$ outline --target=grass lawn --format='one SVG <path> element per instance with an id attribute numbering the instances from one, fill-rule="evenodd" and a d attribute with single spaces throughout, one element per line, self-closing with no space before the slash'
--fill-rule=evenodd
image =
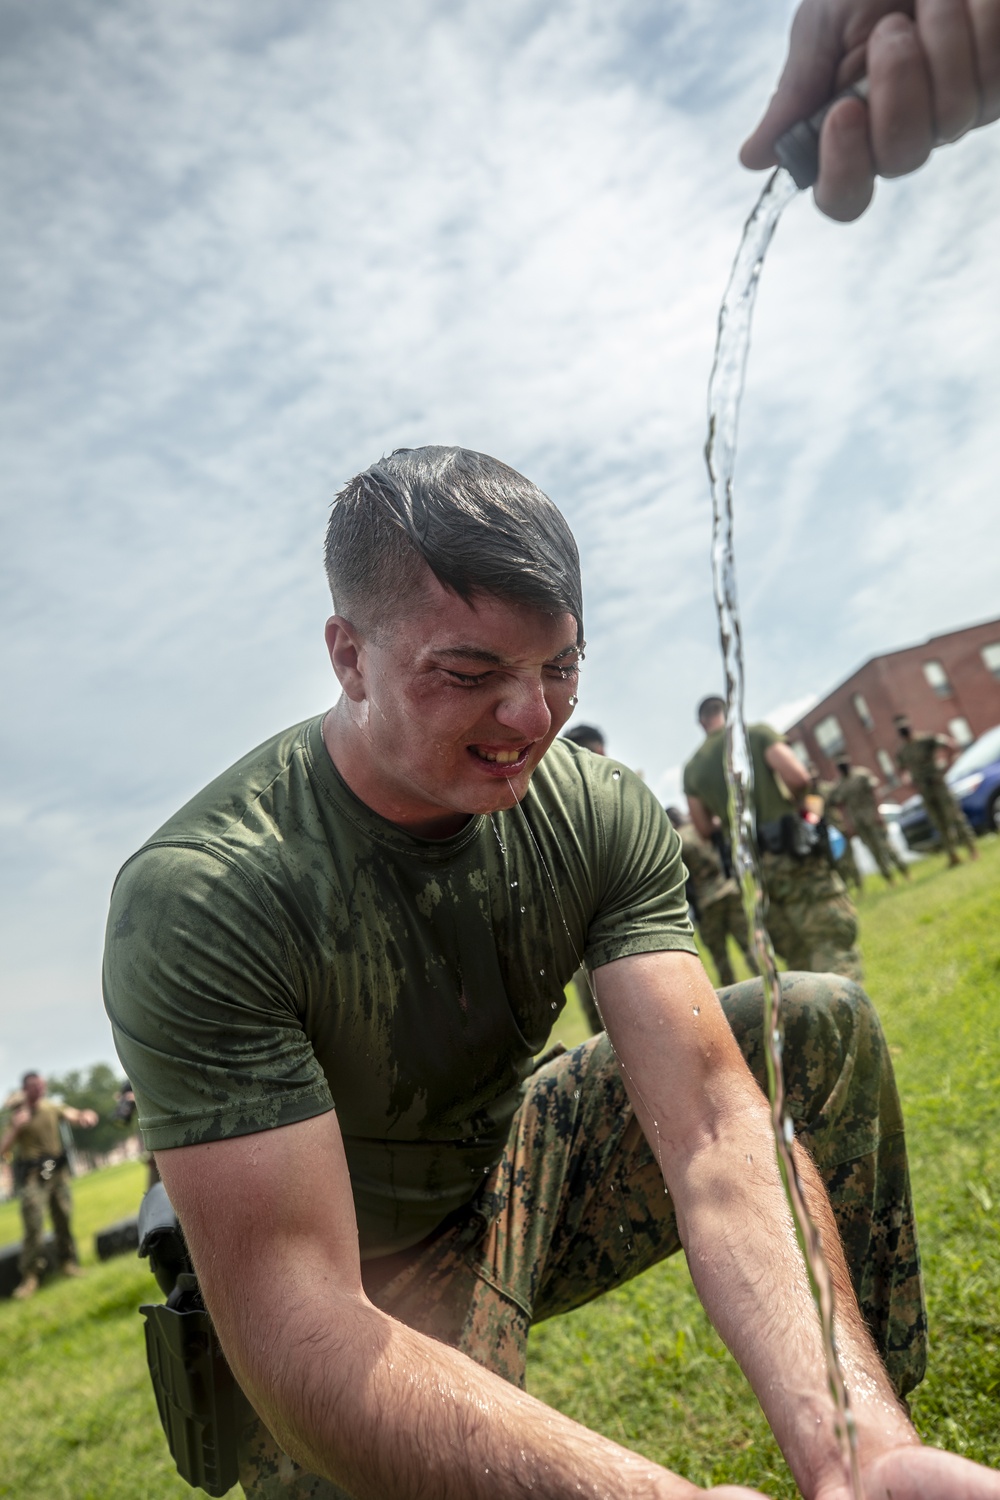
<path id="1" fill-rule="evenodd" d="M 893 1051 L 906 1112 L 933 1341 L 928 1377 L 911 1399 L 915 1421 L 926 1439 L 1000 1467 L 1000 901 L 1000 840 L 988 839 L 978 864 L 948 872 L 940 856 L 916 865 L 910 887 L 888 889 L 871 876 L 861 901 L 862 943 L 868 980 Z M 131 1164 L 96 1173 L 75 1184 L 76 1230 L 88 1276 L 82 1283 L 56 1279 L 27 1304 L 0 1301 L 0 1400 L 4 1414 L 0 1495 L 25 1500 L 175 1500 L 193 1493 L 175 1474 L 161 1434 L 145 1366 L 138 1303 L 160 1297 L 143 1263 L 128 1255 L 99 1266 L 93 1256 L 93 1232 L 138 1207 L 145 1169 Z M 677 1258 L 589 1307 L 536 1329 L 531 1340 L 528 1387 L 544 1401 L 702 1483 L 743 1482 L 780 1497 L 797 1493 L 745 1381 L 703 1315 L 682 1260 Z M 556 1033 L 571 1045 L 587 1033 L 573 1004 L 559 1021 Z M 16 1204 L 0 1205 L 0 1245 L 21 1237 Z"/>

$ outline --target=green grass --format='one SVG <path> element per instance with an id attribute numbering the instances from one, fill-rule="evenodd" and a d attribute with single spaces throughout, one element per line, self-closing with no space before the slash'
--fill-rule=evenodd
<path id="1" fill-rule="evenodd" d="M 989 839 L 979 864 L 948 872 L 941 857 L 917 865 L 910 887 L 888 889 L 872 876 L 861 899 L 862 943 L 869 989 L 876 1000 L 892 1047 L 907 1116 L 933 1341 L 928 1377 L 912 1398 L 915 1421 L 927 1440 L 1000 1466 L 1000 924 L 997 919 L 1000 840 Z M 93 1232 L 137 1208 L 145 1169 L 131 1163 L 94 1174 L 75 1183 L 75 1225 L 88 1278 L 82 1282 L 55 1279 L 28 1303 L 0 1302 L 0 1401 L 4 1413 L 0 1494 L 23 1500 L 178 1500 L 193 1493 L 177 1476 L 166 1452 L 145 1367 L 138 1303 L 160 1297 L 145 1265 L 129 1255 L 98 1265 L 93 1256 Z M 679 1257 L 576 1314 L 544 1324 L 531 1335 L 529 1389 L 570 1415 L 703 1483 L 744 1482 L 781 1497 L 797 1493 L 746 1383 L 705 1318 Z M 587 1035 L 583 1018 L 571 1003 L 556 1030 L 569 1046 Z M 0 1244 L 21 1237 L 17 1206 L 0 1204 Z"/>

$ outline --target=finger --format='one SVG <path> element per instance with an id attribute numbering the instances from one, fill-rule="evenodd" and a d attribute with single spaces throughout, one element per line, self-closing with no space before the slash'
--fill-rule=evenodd
<path id="1" fill-rule="evenodd" d="M 787 59 L 774 94 L 760 122 L 741 148 L 740 161 L 750 169 L 761 169 L 775 164 L 774 141 L 790 126 L 810 116 L 830 99 L 835 90 L 836 75 L 842 49 L 827 8 L 806 0 L 795 14 L 791 29 Z"/>
<path id="2" fill-rule="evenodd" d="M 981 103 L 970 16 L 964 0 L 918 0 L 916 15 L 917 34 L 924 53 L 932 88 L 932 112 L 938 143 L 953 141 L 975 126 L 979 117 Z"/>
<path id="3" fill-rule="evenodd" d="M 875 169 L 869 142 L 868 111 L 862 100 L 851 98 L 842 101 L 831 108 L 823 124 L 820 140 L 820 172 L 814 190 L 815 205 L 826 215 L 841 222 L 849 222 L 860 216 L 871 201 L 874 189 Z"/>
<path id="4" fill-rule="evenodd" d="M 996 0 L 968 0 L 968 9 L 971 25 L 981 97 L 981 107 L 977 124 L 982 125 L 1000 118 L 1000 3 Z"/>
<path id="5" fill-rule="evenodd" d="M 872 154 L 878 175 L 893 177 L 915 170 L 926 161 L 933 147 L 935 128 L 933 115 L 930 74 L 914 21 L 900 14 L 893 14 L 881 21 L 873 31 L 868 48 L 869 104 L 869 126 Z"/>

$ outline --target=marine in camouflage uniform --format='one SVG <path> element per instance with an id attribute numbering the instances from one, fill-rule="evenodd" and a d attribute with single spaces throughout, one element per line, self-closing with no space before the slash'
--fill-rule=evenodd
<path id="1" fill-rule="evenodd" d="M 833 866 L 848 888 L 853 887 L 859 894 L 863 887 L 863 880 L 856 861 L 851 841 L 851 836 L 842 811 L 830 798 L 836 784 L 829 782 L 817 782 L 817 793 L 823 799 L 827 822 L 842 834 L 844 841 L 844 847 L 840 855 L 833 855 Z"/>
<path id="2" fill-rule="evenodd" d="M 72 1227 L 72 1206 L 69 1166 L 60 1128 L 62 1120 L 89 1127 L 98 1121 L 93 1111 L 82 1111 L 44 1098 L 45 1080 L 35 1072 L 24 1075 L 22 1096 L 12 1112 L 11 1123 L 0 1144 L 0 1155 L 14 1147 L 16 1169 L 21 1182 L 19 1194 L 24 1237 L 19 1262 L 21 1282 L 13 1295 L 22 1299 L 33 1295 L 48 1265 L 44 1249 L 44 1222 L 48 1212 L 56 1239 L 56 1256 L 65 1275 L 81 1275 Z"/>
<path id="3" fill-rule="evenodd" d="M 333 597 L 351 607 L 328 623 L 328 648 L 345 693 L 333 710 L 258 747 L 180 810 L 126 865 L 114 886 L 105 953 L 105 998 L 147 1141 L 158 1153 L 233 1365 L 315 1465 L 379 1493 L 400 1451 L 408 1467 L 396 1489 L 431 1494 L 446 1463 L 449 1492 L 483 1487 L 480 1455 L 518 1439 L 536 1477 L 573 1460 L 544 1417 L 451 1361 L 432 1340 L 401 1339 L 359 1294 L 520 1386 L 530 1323 L 581 1304 L 679 1248 L 674 1202 L 690 1212 L 688 1251 L 706 1264 L 700 1287 L 708 1305 L 729 1311 L 732 1275 L 743 1289 L 735 1345 L 756 1332 L 766 1406 L 795 1422 L 773 1385 L 790 1368 L 810 1402 L 824 1400 L 823 1371 L 789 1349 L 797 1329 L 808 1349 L 816 1336 L 802 1267 L 772 1254 L 795 1255 L 761 1102 L 726 1032 L 726 1017 L 756 1077 L 762 1077 L 763 994 L 759 981 L 724 992 L 722 1014 L 695 956 L 677 835 L 647 787 L 624 768 L 550 737 L 570 716 L 583 629 L 575 546 L 550 501 L 494 461 L 456 449 L 396 454 L 350 484 L 334 505 L 327 545 L 355 549 L 354 595 L 331 563 Z M 879 1026 L 863 993 L 841 980 L 787 976 L 786 1066 L 792 1115 L 828 1186 L 863 1312 L 898 1390 L 910 1389 L 924 1370 L 924 1318 L 898 1102 Z M 337 1485 L 303 1471 L 254 1417 L 241 1442 L 241 1480 L 252 1497 L 337 1497 Z M 538 1066 L 571 976 L 582 960 L 598 973 L 623 1065 L 604 1035 Z M 841 1333 L 864 1375 L 854 1391 L 889 1444 L 902 1422 L 848 1312 Z M 375 613 L 384 645 L 350 620 L 371 605 L 372 547 L 365 506 L 380 519 L 376 557 L 391 593 Z M 526 554 L 550 590 L 541 606 L 497 592 L 496 578 L 521 582 Z M 789 1440 L 829 1472 L 837 1453 L 809 1418 Z M 491 571 L 446 582 L 466 530 Z M 402 615 L 390 613 L 417 555 L 418 585 Z M 593 1437 L 581 1474 L 607 1473 L 603 1441 Z M 328 1407 L 339 1395 L 355 1415 L 348 1431 Z M 659 1166 L 629 1101 L 631 1092 L 664 1164 Z M 647 1100 L 678 1128 L 662 1135 Z M 725 1241 L 725 1267 L 711 1268 L 718 1233 Z M 749 1210 L 735 1226 L 727 1202 Z M 729 1143 L 713 1150 L 701 1127 Z"/>
<path id="4" fill-rule="evenodd" d="M 791 970 L 835 973 L 860 982 L 863 968 L 856 944 L 858 927 L 856 911 L 842 879 L 833 867 L 824 838 L 805 856 L 781 848 L 765 848 L 765 833 L 786 843 L 799 817 L 798 808 L 779 783 L 767 757 L 773 746 L 786 750 L 783 738 L 766 724 L 754 724 L 748 730 L 754 775 L 754 792 L 759 862 L 767 903 L 766 924 L 774 947 Z M 725 736 L 723 707 L 709 716 L 704 743 L 685 766 L 683 784 L 689 803 L 725 824 L 728 814 L 724 761 Z M 808 787 L 810 777 L 801 767 L 802 787 Z M 787 774 L 791 775 L 796 764 L 789 764 Z"/>
<path id="5" fill-rule="evenodd" d="M 900 769 L 908 772 L 912 782 L 922 797 L 929 820 L 938 833 L 951 866 L 959 864 L 958 845 L 964 843 L 973 859 L 978 858 L 975 836 L 960 806 L 952 795 L 938 761 L 939 752 L 951 751 L 951 741 L 944 736 L 927 733 L 913 734 L 905 720 L 896 719 L 900 742 L 895 756 Z"/>
<path id="6" fill-rule="evenodd" d="M 752 971 L 756 972 L 738 882 L 725 872 L 720 856 L 715 847 L 701 838 L 689 820 L 676 825 L 681 837 L 682 856 L 689 878 L 689 892 L 698 930 L 712 958 L 721 987 L 731 985 L 736 981 L 728 950 L 728 937 L 733 937 Z"/>
<path id="7" fill-rule="evenodd" d="M 910 872 L 886 836 L 885 826 L 875 794 L 879 779 L 863 766 L 855 766 L 852 770 L 850 760 L 841 760 L 836 763 L 841 778 L 831 789 L 827 799 L 827 807 L 845 812 L 847 833 L 854 832 L 870 852 L 884 878 L 892 884 L 894 867 L 909 879 Z"/>

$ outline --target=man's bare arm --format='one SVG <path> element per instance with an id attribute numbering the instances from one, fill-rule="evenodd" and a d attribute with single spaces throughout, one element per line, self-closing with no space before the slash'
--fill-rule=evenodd
<path id="1" fill-rule="evenodd" d="M 848 1500 L 832 1422 L 818 1322 L 777 1171 L 768 1107 L 745 1063 L 699 960 L 688 954 L 660 953 L 622 959 L 594 971 L 599 1003 L 635 1110 L 663 1168 L 694 1282 L 711 1318 L 746 1372 L 806 1499 Z M 822 1185 L 808 1154 L 796 1147 L 799 1167 L 812 1215 L 820 1226 L 836 1289 L 838 1347 L 852 1400 L 868 1497 L 903 1499 L 924 1496 L 1000 1497 L 1000 1476 L 956 1457 L 924 1449 L 896 1399 L 857 1309 L 834 1218 Z"/>
<path id="2" fill-rule="evenodd" d="M 1000 0 L 803 0 L 794 18 L 785 67 L 775 93 L 758 127 L 744 144 L 741 155 L 745 166 L 759 169 L 774 164 L 774 142 L 789 126 L 811 115 L 865 73 L 869 82 L 868 104 L 852 98 L 840 103 L 826 115 L 820 141 L 820 175 L 814 191 L 818 208 L 837 220 L 858 218 L 872 198 L 875 175 L 896 176 L 918 169 L 936 147 L 1000 117 Z"/>
<path id="3" fill-rule="evenodd" d="M 766 748 L 764 758 L 770 769 L 780 776 L 791 795 L 797 799 L 801 798 L 811 785 L 811 778 L 808 772 L 787 744 L 781 741 L 776 741 Z"/>
<path id="4" fill-rule="evenodd" d="M 688 793 L 688 809 L 693 824 L 700 837 L 710 842 L 718 821 L 712 816 L 698 797 Z"/>
<path id="5" fill-rule="evenodd" d="M 207 1304 L 236 1377 L 281 1445 L 306 1468 L 336 1481 L 360 1500 L 410 1500 L 417 1495 L 434 1495 L 436 1500 L 503 1500 L 516 1496 L 674 1500 L 700 1493 L 695 1486 L 556 1413 L 448 1347 L 412 1330 L 375 1308 L 363 1294 L 352 1193 L 336 1114 L 332 1112 L 306 1122 L 242 1138 L 156 1153 L 163 1180 L 181 1219 Z M 751 1491 L 727 1489 L 726 1495 L 750 1497 Z"/>

